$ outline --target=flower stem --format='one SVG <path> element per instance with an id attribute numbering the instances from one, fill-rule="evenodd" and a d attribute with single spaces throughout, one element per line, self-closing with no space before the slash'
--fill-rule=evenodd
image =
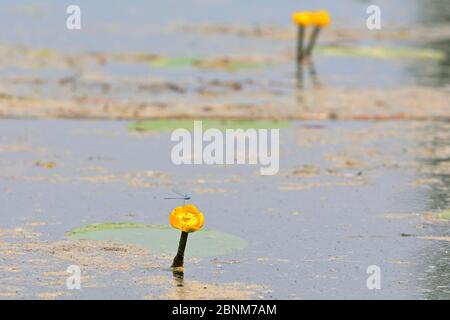
<path id="1" fill-rule="evenodd" d="M 305 53 L 305 57 L 310 57 L 315 45 L 317 39 L 321 29 L 317 25 L 313 30 L 310 40 Z"/>
<path id="2" fill-rule="evenodd" d="M 184 254 L 186 246 L 188 235 L 188 233 L 183 231 L 181 233 L 178 249 L 177 253 L 173 261 L 172 266 L 173 267 L 182 267 L 184 262 Z"/>
<path id="3" fill-rule="evenodd" d="M 301 63 L 303 59 L 303 55 L 304 37 L 305 29 L 303 25 L 299 25 L 298 28 L 297 50 L 297 62 L 300 63 Z"/>

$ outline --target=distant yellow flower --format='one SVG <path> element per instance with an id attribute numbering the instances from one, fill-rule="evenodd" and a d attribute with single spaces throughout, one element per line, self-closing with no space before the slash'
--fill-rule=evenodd
<path id="1" fill-rule="evenodd" d="M 188 233 L 197 231 L 201 229 L 204 223 L 203 213 L 198 210 L 196 206 L 191 204 L 187 204 L 182 207 L 180 206 L 174 209 L 171 213 L 169 217 L 170 224 L 175 228 Z"/>
<path id="2" fill-rule="evenodd" d="M 36 161 L 35 164 L 35 166 L 42 167 L 48 169 L 52 169 L 56 167 L 56 163 L 52 162 L 46 162 Z"/>
<path id="3" fill-rule="evenodd" d="M 299 25 L 306 26 L 312 23 L 312 13 L 308 11 L 305 11 L 301 12 L 294 12 L 292 16 L 292 21 L 297 24 Z"/>
<path id="4" fill-rule="evenodd" d="M 327 11 L 321 10 L 323 11 L 319 11 L 312 13 L 311 18 L 312 23 L 317 26 L 322 27 L 329 25 L 331 21 L 329 13 Z"/>

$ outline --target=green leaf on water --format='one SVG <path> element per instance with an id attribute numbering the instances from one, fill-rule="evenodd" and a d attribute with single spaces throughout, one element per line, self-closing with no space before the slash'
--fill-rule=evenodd
<path id="1" fill-rule="evenodd" d="M 266 67 L 268 65 L 265 63 L 260 62 L 244 61 L 239 61 L 241 62 L 236 62 L 232 63 L 231 68 L 231 69 L 236 70 L 254 69 L 258 69 Z"/>
<path id="2" fill-rule="evenodd" d="M 428 48 L 398 47 L 367 47 L 345 46 L 318 46 L 317 52 L 324 55 L 335 56 L 362 57 L 381 59 L 414 59 L 437 60 L 442 60 L 446 59 L 446 53 L 440 50 Z"/>
<path id="3" fill-rule="evenodd" d="M 437 214 L 438 219 L 450 220 L 450 209 L 448 209 L 446 210 L 441 212 Z"/>
<path id="4" fill-rule="evenodd" d="M 43 49 L 39 49 L 31 51 L 30 54 L 34 57 L 44 59 L 49 59 L 47 60 L 54 58 L 58 55 L 57 52 L 52 50 L 53 49 L 45 48 L 41 48 Z"/>
<path id="5" fill-rule="evenodd" d="M 172 58 L 168 57 L 160 57 L 150 62 L 151 67 L 165 68 L 169 68 L 188 67 L 194 65 L 196 59 L 187 57 Z"/>
<path id="6" fill-rule="evenodd" d="M 69 238 L 78 240 L 83 239 L 105 241 L 109 241 L 120 244 L 134 245 L 148 248 L 151 253 L 160 254 L 174 255 L 177 249 L 180 235 L 180 231 L 172 228 L 166 225 L 156 225 L 138 224 L 127 222 L 121 222 L 117 223 L 106 223 L 90 225 L 70 231 L 66 234 Z M 186 253 L 186 257 L 204 257 L 217 256 L 229 254 L 242 249 L 247 245 L 246 241 L 234 235 L 218 231 L 206 229 L 203 229 L 189 235 Z"/>
<path id="7" fill-rule="evenodd" d="M 230 71 L 237 71 L 249 69 L 258 69 L 266 67 L 267 63 L 256 61 L 242 59 L 222 58 L 203 58 L 181 57 L 159 57 L 149 62 L 152 67 L 163 68 L 169 68 L 192 67 L 207 69 L 212 69 Z"/>
<path id="8" fill-rule="evenodd" d="M 212 129 L 218 129 L 222 131 L 229 129 L 268 129 L 285 128 L 289 126 L 289 122 L 285 121 L 265 120 L 226 120 L 206 119 L 201 121 L 203 130 Z M 191 131 L 193 131 L 194 120 L 182 119 L 157 119 L 153 120 L 149 120 L 133 122 L 128 125 L 128 129 L 132 131 L 147 132 L 157 132 L 172 131 L 181 128 Z"/>

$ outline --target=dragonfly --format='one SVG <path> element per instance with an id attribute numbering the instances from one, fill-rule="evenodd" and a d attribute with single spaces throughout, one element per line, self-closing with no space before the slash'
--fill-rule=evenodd
<path id="1" fill-rule="evenodd" d="M 172 193 L 173 192 L 179 196 L 180 197 L 166 197 L 163 199 L 168 200 L 175 200 L 180 199 L 178 200 L 183 200 L 183 204 L 187 203 L 186 202 L 186 200 L 190 200 L 191 198 L 190 196 L 184 193 L 178 191 L 174 189 L 172 189 Z"/>

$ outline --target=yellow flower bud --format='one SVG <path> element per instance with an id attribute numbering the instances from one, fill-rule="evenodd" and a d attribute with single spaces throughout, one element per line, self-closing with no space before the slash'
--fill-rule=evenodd
<path id="1" fill-rule="evenodd" d="M 312 13 L 311 18 L 312 23 L 317 26 L 322 27 L 329 25 L 331 21 L 329 14 L 327 11 L 319 11 Z"/>
<path id="2" fill-rule="evenodd" d="M 297 24 L 299 25 L 306 26 L 312 23 L 312 13 L 308 11 L 305 11 L 301 12 L 294 12 L 292 16 L 292 21 Z"/>
<path id="3" fill-rule="evenodd" d="M 201 229 L 204 223 L 203 213 L 198 211 L 197 206 L 190 204 L 188 204 L 182 207 L 180 206 L 175 208 L 171 213 L 169 217 L 169 221 L 172 227 L 188 233 L 197 231 Z"/>

